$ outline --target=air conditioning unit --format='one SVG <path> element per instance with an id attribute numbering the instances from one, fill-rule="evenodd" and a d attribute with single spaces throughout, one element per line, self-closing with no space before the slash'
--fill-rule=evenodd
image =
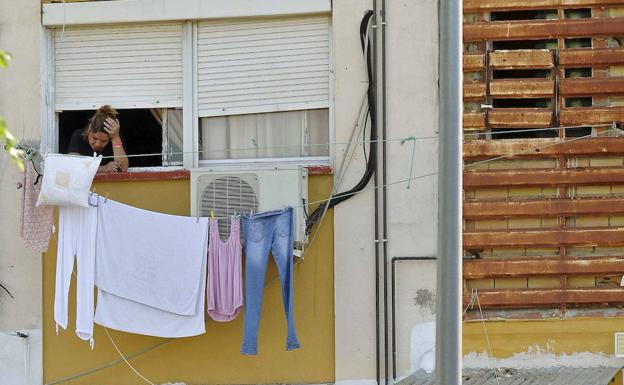
<path id="1" fill-rule="evenodd" d="M 212 210 L 217 218 L 223 218 L 235 214 L 249 213 L 250 211 L 259 212 L 282 209 L 288 206 L 292 206 L 294 210 L 294 233 L 295 247 L 301 251 L 306 242 L 305 227 L 304 204 L 308 199 L 307 169 L 300 166 L 285 165 L 272 167 L 252 166 L 230 166 L 208 167 L 191 170 L 191 208 L 192 216 L 209 217 Z M 220 219 L 219 224 L 221 236 L 229 235 L 229 221 Z"/>
<path id="2" fill-rule="evenodd" d="M 615 353 L 615 357 L 619 357 L 620 358 L 624 357 L 624 333 L 620 332 L 616 332 L 614 335 L 615 348 L 614 349 Z"/>

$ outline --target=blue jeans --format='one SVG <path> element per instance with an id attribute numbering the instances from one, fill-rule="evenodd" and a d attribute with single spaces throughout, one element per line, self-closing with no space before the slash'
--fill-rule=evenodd
<path id="1" fill-rule="evenodd" d="M 293 207 L 282 210 L 278 210 L 255 214 L 250 218 L 247 214 L 243 215 L 243 229 L 245 237 L 245 253 L 246 257 L 245 270 L 244 332 L 241 354 L 253 355 L 257 354 L 258 329 L 261 312 L 265 275 L 270 250 L 276 263 L 281 284 L 283 301 L 287 322 L 287 333 L 286 350 L 296 349 L 300 347 L 295 331 L 293 305 L 293 248 L 294 244 L 293 235 L 294 226 L 293 219 Z"/>

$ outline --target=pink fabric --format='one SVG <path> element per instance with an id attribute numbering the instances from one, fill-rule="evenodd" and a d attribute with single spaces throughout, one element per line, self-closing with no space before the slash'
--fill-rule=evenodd
<path id="1" fill-rule="evenodd" d="M 229 238 L 224 241 L 220 238 L 217 219 L 211 218 L 209 231 L 208 274 L 207 296 L 208 300 L 208 313 L 213 320 L 223 322 L 231 321 L 237 317 L 243 307 L 242 282 L 242 247 L 240 241 L 240 217 L 231 218 L 231 230 Z"/>
<path id="2" fill-rule="evenodd" d="M 37 252 L 47 252 L 49 240 L 52 233 L 54 217 L 53 216 L 54 210 L 53 206 L 44 206 L 36 207 L 36 203 L 38 198 L 41 186 L 41 180 L 35 185 L 37 174 L 31 162 L 28 161 L 24 163 L 25 168 L 22 186 L 22 208 L 20 222 L 20 236 L 24 243 L 25 247 Z"/>

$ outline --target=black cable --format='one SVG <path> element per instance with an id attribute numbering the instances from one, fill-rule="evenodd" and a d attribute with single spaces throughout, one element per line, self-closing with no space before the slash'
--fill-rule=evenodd
<path id="1" fill-rule="evenodd" d="M 368 158 L 366 150 L 365 140 L 366 134 L 366 126 L 368 122 L 369 115 L 368 114 L 369 109 L 367 108 L 365 120 L 363 125 L 362 140 L 362 146 L 365 163 L 366 164 L 368 164 Z"/>
<path id="2" fill-rule="evenodd" d="M 370 116 L 371 123 L 369 157 L 367 160 L 366 169 L 361 179 L 354 187 L 347 191 L 335 194 L 327 201 L 319 205 L 306 219 L 306 234 L 309 234 L 313 226 L 320 218 L 325 210 L 326 204 L 330 208 L 350 198 L 366 187 L 375 171 L 377 160 L 377 154 L 376 147 L 373 143 L 377 142 L 377 130 L 375 110 L 375 85 L 373 77 L 372 58 L 371 50 L 366 50 L 367 31 L 369 22 L 374 14 L 372 10 L 368 10 L 364 16 L 360 24 L 360 38 L 362 51 L 365 55 L 367 69 L 368 81 L 367 97 L 368 101 L 368 111 L 367 118 Z M 370 46 L 372 41 L 368 38 Z"/>

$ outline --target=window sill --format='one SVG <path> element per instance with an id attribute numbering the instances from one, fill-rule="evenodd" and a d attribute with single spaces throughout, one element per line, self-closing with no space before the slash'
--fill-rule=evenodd
<path id="1" fill-rule="evenodd" d="M 96 174 L 94 181 L 107 181 L 105 182 L 114 181 L 114 182 L 121 181 L 137 181 L 160 180 L 190 179 L 190 170 L 177 168 L 173 170 L 153 169 L 155 170 L 144 169 L 132 170 L 127 172 L 117 173 L 104 173 Z"/>
<path id="2" fill-rule="evenodd" d="M 151 169 L 147 168 L 143 168 L 121 173 L 104 173 L 96 174 L 94 181 L 101 182 L 135 181 L 163 180 L 190 179 L 190 171 L 182 168 L 176 168 L 172 170 L 168 170 L 161 168 L 157 168 Z M 331 166 L 323 165 L 311 165 L 306 167 L 310 176 L 321 175 L 333 175 L 333 170 Z"/>

